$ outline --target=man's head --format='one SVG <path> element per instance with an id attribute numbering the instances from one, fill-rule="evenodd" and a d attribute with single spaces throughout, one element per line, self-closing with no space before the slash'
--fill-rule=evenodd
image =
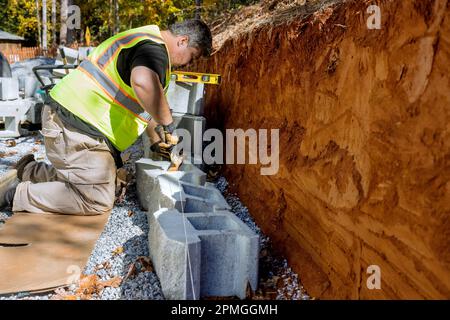
<path id="1" fill-rule="evenodd" d="M 195 58 L 202 56 L 209 56 L 211 51 L 212 43 L 212 38 L 211 33 L 207 25 L 202 20 L 187 20 L 182 22 L 171 25 L 165 33 L 163 30 L 163 36 L 168 48 L 172 65 L 176 66 L 180 66 L 188 64 Z"/>

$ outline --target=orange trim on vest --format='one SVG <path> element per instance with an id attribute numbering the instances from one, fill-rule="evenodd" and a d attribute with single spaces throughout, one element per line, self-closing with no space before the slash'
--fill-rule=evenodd
<path id="1" fill-rule="evenodd" d="M 112 82 L 113 82 L 122 93 L 129 98 L 142 106 L 140 101 L 135 98 L 131 96 L 125 91 L 123 89 L 112 77 L 111 78 L 107 72 L 104 72 L 104 75 Z M 92 61 L 91 62 L 101 70 L 103 70 L 98 64 Z M 131 84 L 130 82 L 130 86 L 131 88 Z M 144 107 L 143 110 L 145 111 Z"/>
<path id="2" fill-rule="evenodd" d="M 117 53 L 125 46 L 131 42 L 135 40 L 134 38 L 126 43 L 120 45 L 117 50 L 113 53 L 104 65 L 105 66 L 101 69 L 106 69 L 107 65 L 111 62 L 112 59 L 116 57 Z M 110 46 L 109 46 L 99 55 L 95 61 L 96 64 L 100 58 L 115 44 L 121 40 L 122 39 L 130 36 L 130 34 L 127 34 L 117 39 L 113 42 L 112 42 Z M 156 36 L 150 35 L 152 34 L 147 34 L 148 37 L 157 39 L 163 42 L 165 41 L 163 39 Z"/>

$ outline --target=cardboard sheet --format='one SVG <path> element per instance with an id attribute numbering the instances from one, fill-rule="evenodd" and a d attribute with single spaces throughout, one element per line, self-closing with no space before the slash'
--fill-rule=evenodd
<path id="1" fill-rule="evenodd" d="M 18 292 L 40 291 L 69 284 L 72 280 L 77 278 L 83 270 L 96 242 L 104 228 L 110 213 L 98 216 L 77 216 L 46 214 L 17 213 L 0 228 L 0 295 Z"/>

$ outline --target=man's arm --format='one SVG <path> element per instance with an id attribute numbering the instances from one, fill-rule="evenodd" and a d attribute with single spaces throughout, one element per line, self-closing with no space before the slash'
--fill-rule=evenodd
<path id="1" fill-rule="evenodd" d="M 131 74 L 131 85 L 141 105 L 152 117 L 154 119 L 153 126 L 155 126 L 155 122 L 161 125 L 170 125 L 173 121 L 169 106 L 163 91 L 158 74 L 149 68 L 142 66 L 138 66 L 133 68 Z M 152 126 L 152 122 L 150 122 L 150 126 Z"/>

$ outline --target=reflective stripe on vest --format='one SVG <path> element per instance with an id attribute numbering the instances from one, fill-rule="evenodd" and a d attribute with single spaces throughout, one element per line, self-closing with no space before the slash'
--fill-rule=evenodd
<path id="1" fill-rule="evenodd" d="M 146 111 L 144 111 L 138 101 L 135 100 L 127 95 L 101 70 L 98 67 L 88 60 L 85 60 L 80 64 L 79 69 L 83 70 L 92 78 L 98 83 L 100 87 L 104 89 L 107 94 L 114 100 L 137 116 L 146 121 L 153 119 Z"/>
<path id="2" fill-rule="evenodd" d="M 105 52 L 100 55 L 96 61 L 97 65 L 102 68 L 105 68 L 109 62 L 113 60 L 114 56 L 120 51 L 120 49 L 138 37 L 146 37 L 151 39 L 158 43 L 163 42 L 163 39 L 155 36 L 152 36 L 146 33 L 135 33 L 137 34 L 127 35 L 122 38 L 118 39 L 112 43 L 112 45 L 105 50 Z"/>

